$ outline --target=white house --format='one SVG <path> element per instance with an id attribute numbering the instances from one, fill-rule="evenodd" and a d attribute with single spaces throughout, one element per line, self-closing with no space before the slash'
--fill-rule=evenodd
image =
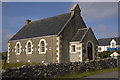
<path id="1" fill-rule="evenodd" d="M 117 59 L 118 58 L 116 57 L 120 55 L 116 52 L 113 52 L 110 56 L 113 58 Z"/>
<path id="2" fill-rule="evenodd" d="M 116 50 L 120 50 L 120 40 L 119 42 L 120 38 L 120 37 L 116 37 L 112 38 L 106 38 L 98 39 L 99 46 L 98 47 L 98 52 L 104 52 L 102 51 L 112 50 L 112 51 Z"/>

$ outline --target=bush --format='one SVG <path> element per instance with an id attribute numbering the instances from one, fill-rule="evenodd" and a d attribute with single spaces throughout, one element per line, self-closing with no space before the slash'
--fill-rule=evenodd
<path id="1" fill-rule="evenodd" d="M 102 52 L 98 52 L 98 56 L 102 58 L 106 58 L 111 56 L 110 55 L 114 52 L 116 52 L 114 51 L 104 51 Z M 116 51 L 118 53 L 120 53 L 120 51 Z"/>

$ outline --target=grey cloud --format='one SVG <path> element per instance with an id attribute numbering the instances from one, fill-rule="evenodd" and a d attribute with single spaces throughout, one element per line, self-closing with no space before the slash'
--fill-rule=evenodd
<path id="1" fill-rule="evenodd" d="M 95 27 L 93 27 L 94 32 L 97 34 L 97 37 L 102 38 L 116 37 L 118 36 L 118 31 L 115 30 L 117 29 L 112 29 L 108 27 L 111 27 L 104 24 L 100 24 Z"/>
<path id="2" fill-rule="evenodd" d="M 113 2 L 112 3 L 108 2 L 82 2 L 78 5 L 80 5 L 82 11 L 82 15 L 85 19 L 89 19 L 89 20 L 93 19 L 91 20 L 102 19 L 111 18 L 117 16 L 118 16 L 118 8 L 117 3 Z"/>

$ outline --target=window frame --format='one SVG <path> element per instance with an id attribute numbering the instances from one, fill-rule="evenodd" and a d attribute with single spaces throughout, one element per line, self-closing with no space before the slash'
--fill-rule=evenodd
<path id="1" fill-rule="evenodd" d="M 75 53 L 74 54 L 78 51 L 77 50 L 76 44 L 71 44 L 71 53 Z M 73 47 L 75 50 L 73 52 Z"/>
<path id="2" fill-rule="evenodd" d="M 111 44 L 113 49 L 114 48 L 115 48 L 116 45 L 115 42 L 112 42 Z"/>
<path id="3" fill-rule="evenodd" d="M 102 49 L 103 48 L 99 47 L 98 50 L 101 51 Z"/>
<path id="4" fill-rule="evenodd" d="M 39 42 L 38 46 L 39 48 L 38 47 L 39 54 L 46 54 L 47 48 L 47 44 L 45 39 L 41 39 Z M 44 42 L 44 46 L 42 48 L 41 44 L 41 42 Z M 44 47 L 44 52 L 42 52 L 42 49 Z"/>
<path id="5" fill-rule="evenodd" d="M 41 53 L 44 53 L 45 51 L 45 42 L 43 41 L 41 41 L 41 48 L 40 46 Z M 43 42 L 43 43 L 42 44 L 42 42 Z"/>
<path id="6" fill-rule="evenodd" d="M 21 49 L 22 47 L 20 42 L 16 42 L 15 50 L 15 54 L 18 55 L 20 55 L 22 50 Z M 19 54 L 18 51 L 18 43 L 19 45 Z"/>
<path id="7" fill-rule="evenodd" d="M 28 47 L 27 50 L 28 48 L 28 53 L 32 53 L 31 52 L 32 47 L 31 49 L 31 43 L 29 41 L 27 47 Z"/>
<path id="8" fill-rule="evenodd" d="M 33 50 L 33 45 L 31 40 L 28 40 L 25 47 L 26 47 L 26 54 L 32 54 Z M 29 45 L 28 47 L 29 42 L 31 45 L 31 52 L 29 52 Z"/>
<path id="9" fill-rule="evenodd" d="M 16 50 L 18 55 L 20 52 L 20 44 L 18 42 Z"/>

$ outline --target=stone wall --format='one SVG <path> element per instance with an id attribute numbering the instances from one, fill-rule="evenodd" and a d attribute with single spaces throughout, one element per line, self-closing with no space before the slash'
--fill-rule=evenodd
<path id="1" fill-rule="evenodd" d="M 100 70 L 104 69 L 113 68 L 117 67 L 117 59 L 110 58 L 108 59 L 99 60 L 87 62 L 78 62 L 70 63 L 72 62 L 68 63 L 54 64 L 49 64 L 45 65 L 45 64 L 40 65 L 38 64 L 31 66 L 27 66 L 23 65 L 25 66 L 9 69 L 5 69 L 7 70 L 3 73 L 2 77 L 5 78 L 54 78 L 58 76 L 63 76 L 61 75 L 69 74 L 75 72 L 87 72 L 93 70 Z"/>

